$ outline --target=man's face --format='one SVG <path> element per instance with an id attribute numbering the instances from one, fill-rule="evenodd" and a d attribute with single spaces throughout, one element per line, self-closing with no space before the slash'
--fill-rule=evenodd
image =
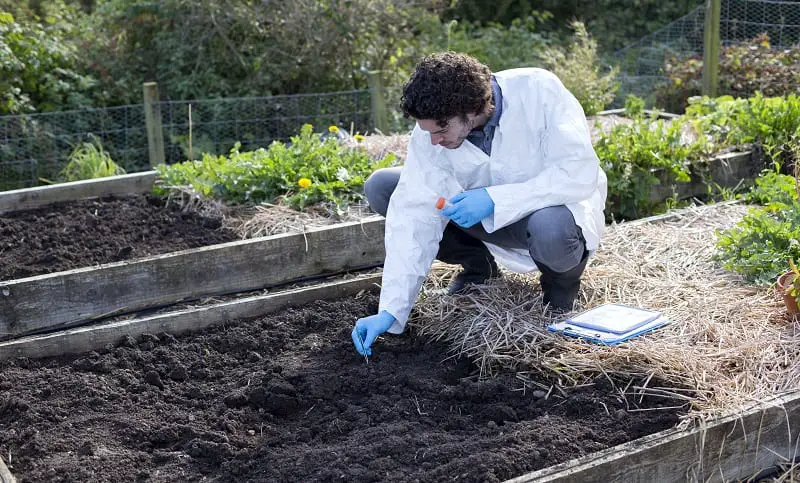
<path id="1" fill-rule="evenodd" d="M 448 149 L 456 149 L 462 144 L 472 129 L 475 121 L 475 115 L 468 115 L 466 122 L 459 116 L 454 117 L 448 120 L 447 125 L 443 127 L 439 125 L 438 121 L 429 119 L 421 119 L 417 121 L 421 129 L 430 133 L 431 143 L 434 145 L 439 145 Z"/>

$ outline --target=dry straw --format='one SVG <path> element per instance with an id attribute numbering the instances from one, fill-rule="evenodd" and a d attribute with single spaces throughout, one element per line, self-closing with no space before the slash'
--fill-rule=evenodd
<path id="1" fill-rule="evenodd" d="M 617 381 L 629 381 L 623 391 L 636 394 L 664 394 L 676 399 L 676 405 L 690 403 L 690 416 L 705 418 L 723 411 L 734 410 L 794 388 L 800 383 L 800 333 L 771 289 L 746 284 L 737 276 L 725 271 L 712 261 L 716 230 L 731 227 L 748 209 L 736 203 L 688 208 L 665 220 L 643 223 L 634 222 L 609 226 L 599 252 L 592 258 L 584 276 L 581 296 L 576 311 L 608 302 L 618 302 L 663 311 L 674 323 L 650 334 L 611 348 L 547 333 L 546 325 L 554 320 L 544 313 L 536 276 L 507 274 L 501 279 L 462 296 L 440 296 L 430 289 L 441 288 L 452 273 L 452 267 L 440 266 L 433 271 L 410 324 L 421 334 L 450 342 L 454 356 L 465 356 L 475 360 L 485 375 L 501 369 L 517 371 L 520 378 L 531 381 L 554 381 L 541 389 L 552 391 L 562 387 L 584 384 L 601 374 Z"/>

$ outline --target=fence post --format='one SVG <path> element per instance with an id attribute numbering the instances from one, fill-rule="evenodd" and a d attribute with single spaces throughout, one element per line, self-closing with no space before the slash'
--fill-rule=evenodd
<path id="1" fill-rule="evenodd" d="M 154 82 L 148 82 L 143 84 L 143 92 L 145 116 L 149 153 L 149 160 L 151 167 L 165 163 L 165 154 L 161 111 L 159 101 L 158 85 Z"/>
<path id="2" fill-rule="evenodd" d="M 375 129 L 383 133 L 388 135 L 389 128 L 385 92 L 382 85 L 381 76 L 381 71 L 368 71 L 368 81 L 370 90 L 372 115 Z"/>
<path id="3" fill-rule="evenodd" d="M 702 93 L 707 96 L 716 97 L 719 83 L 718 77 L 719 69 L 720 43 L 720 24 L 721 0 L 706 0 L 705 11 L 704 44 L 703 69 L 702 80 Z"/>

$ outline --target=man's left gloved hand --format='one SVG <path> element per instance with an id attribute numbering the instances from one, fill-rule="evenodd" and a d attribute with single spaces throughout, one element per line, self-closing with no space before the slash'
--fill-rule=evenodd
<path id="1" fill-rule="evenodd" d="M 352 332 L 352 339 L 356 349 L 359 354 L 369 356 L 372 354 L 371 346 L 377 337 L 386 332 L 392 325 L 395 322 L 396 318 L 386 311 L 382 311 L 377 314 L 362 318 L 357 321 Z"/>
<path id="2" fill-rule="evenodd" d="M 463 192 L 453 197 L 449 200 L 450 206 L 443 209 L 441 213 L 463 228 L 469 228 L 478 223 L 485 218 L 493 214 L 494 208 L 494 202 L 485 188 L 481 188 Z"/>

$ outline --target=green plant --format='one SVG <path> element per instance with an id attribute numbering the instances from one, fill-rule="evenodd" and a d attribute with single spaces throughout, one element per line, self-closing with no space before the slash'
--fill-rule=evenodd
<path id="1" fill-rule="evenodd" d="M 71 10 L 65 8 L 63 13 L 55 12 L 43 19 L 36 18 L 16 19 L 12 13 L 0 10 L 0 115 L 54 110 L 89 105 L 88 94 L 94 84 L 94 79 L 81 73 L 78 68 L 79 59 L 77 44 L 70 39 L 73 33 Z"/>
<path id="2" fill-rule="evenodd" d="M 755 144 L 761 147 L 768 160 L 778 167 L 791 166 L 791 162 L 797 151 L 797 143 L 800 138 L 800 96 L 793 94 L 781 97 L 765 97 L 758 92 L 753 97 L 746 99 L 735 99 L 730 96 L 724 96 L 717 98 L 700 97 L 691 99 L 686 111 L 686 117 L 699 132 L 703 132 L 715 142 L 726 146 L 739 147 Z"/>
<path id="3" fill-rule="evenodd" d="M 786 208 L 795 200 L 797 200 L 796 181 L 795 177 L 782 174 L 773 168 L 765 171 L 755 180 L 755 184 L 748 193 L 743 196 L 746 202 L 766 205 L 771 210 L 782 209 Z"/>
<path id="4" fill-rule="evenodd" d="M 639 116 L 629 124 L 619 124 L 608 133 L 601 134 L 594 146 L 602 166 L 608 176 L 608 192 L 607 211 L 610 216 L 625 219 L 637 218 L 653 212 L 653 204 L 649 198 L 650 186 L 661 183 L 661 175 L 677 182 L 690 182 L 690 167 L 692 160 L 697 160 L 707 154 L 708 148 L 704 138 L 688 143 L 683 140 L 682 133 L 685 123 L 679 119 L 669 123 L 652 117 Z"/>
<path id="5" fill-rule="evenodd" d="M 800 259 L 800 202 L 795 201 L 784 209 L 774 210 L 753 207 L 733 228 L 717 232 L 717 251 L 714 257 L 727 269 L 740 274 L 750 281 L 765 284 L 772 283 L 776 277 L 783 273 L 789 260 Z"/>
<path id="6" fill-rule="evenodd" d="M 640 97 L 633 94 L 628 94 L 625 100 L 624 107 L 625 116 L 633 118 L 638 117 L 644 115 L 645 107 L 645 100 Z"/>
<path id="7" fill-rule="evenodd" d="M 374 160 L 358 148 L 344 147 L 334 136 L 323 139 L 320 134 L 314 133 L 311 125 L 305 124 L 298 135 L 292 137 L 290 145 L 275 141 L 268 148 L 249 152 L 240 152 L 238 142 L 227 157 L 204 153 L 201 160 L 157 167 L 160 180 L 155 189 L 156 194 L 166 196 L 174 189 L 190 186 L 201 195 L 235 204 L 245 203 L 282 202 L 297 209 L 321 202 L 330 203 L 343 210 L 349 203 L 363 200 L 363 184 L 366 177 L 378 168 L 389 166 L 395 159 L 391 154 L 380 160 Z M 331 130 L 338 129 L 332 125 Z"/>
<path id="8" fill-rule="evenodd" d="M 534 11 L 527 16 L 513 20 L 508 26 L 494 23 L 480 24 L 465 22 L 461 23 L 454 20 L 444 24 L 445 40 L 436 42 L 437 31 L 425 33 L 431 43 L 427 50 L 452 50 L 472 55 L 495 71 L 520 67 L 529 67 L 542 64 L 548 43 L 547 39 L 538 30 L 538 26 L 549 18 L 548 14 Z"/>
<path id="9" fill-rule="evenodd" d="M 573 22 L 574 36 L 568 51 L 554 48 L 547 51 L 545 58 L 546 65 L 558 76 L 567 88 L 580 102 L 587 116 L 593 115 L 600 111 L 613 100 L 619 85 L 615 79 L 619 71 L 616 67 L 605 73 L 601 71 L 597 57 L 597 43 L 591 38 L 582 22 Z"/>
<path id="10" fill-rule="evenodd" d="M 65 181 L 74 181 L 98 178 L 116 175 L 125 174 L 125 170 L 116 164 L 108 153 L 104 150 L 100 141 L 96 138 L 92 137 L 91 142 L 85 142 L 81 144 L 72 151 L 69 157 L 69 162 L 62 171 L 60 177 Z"/>

